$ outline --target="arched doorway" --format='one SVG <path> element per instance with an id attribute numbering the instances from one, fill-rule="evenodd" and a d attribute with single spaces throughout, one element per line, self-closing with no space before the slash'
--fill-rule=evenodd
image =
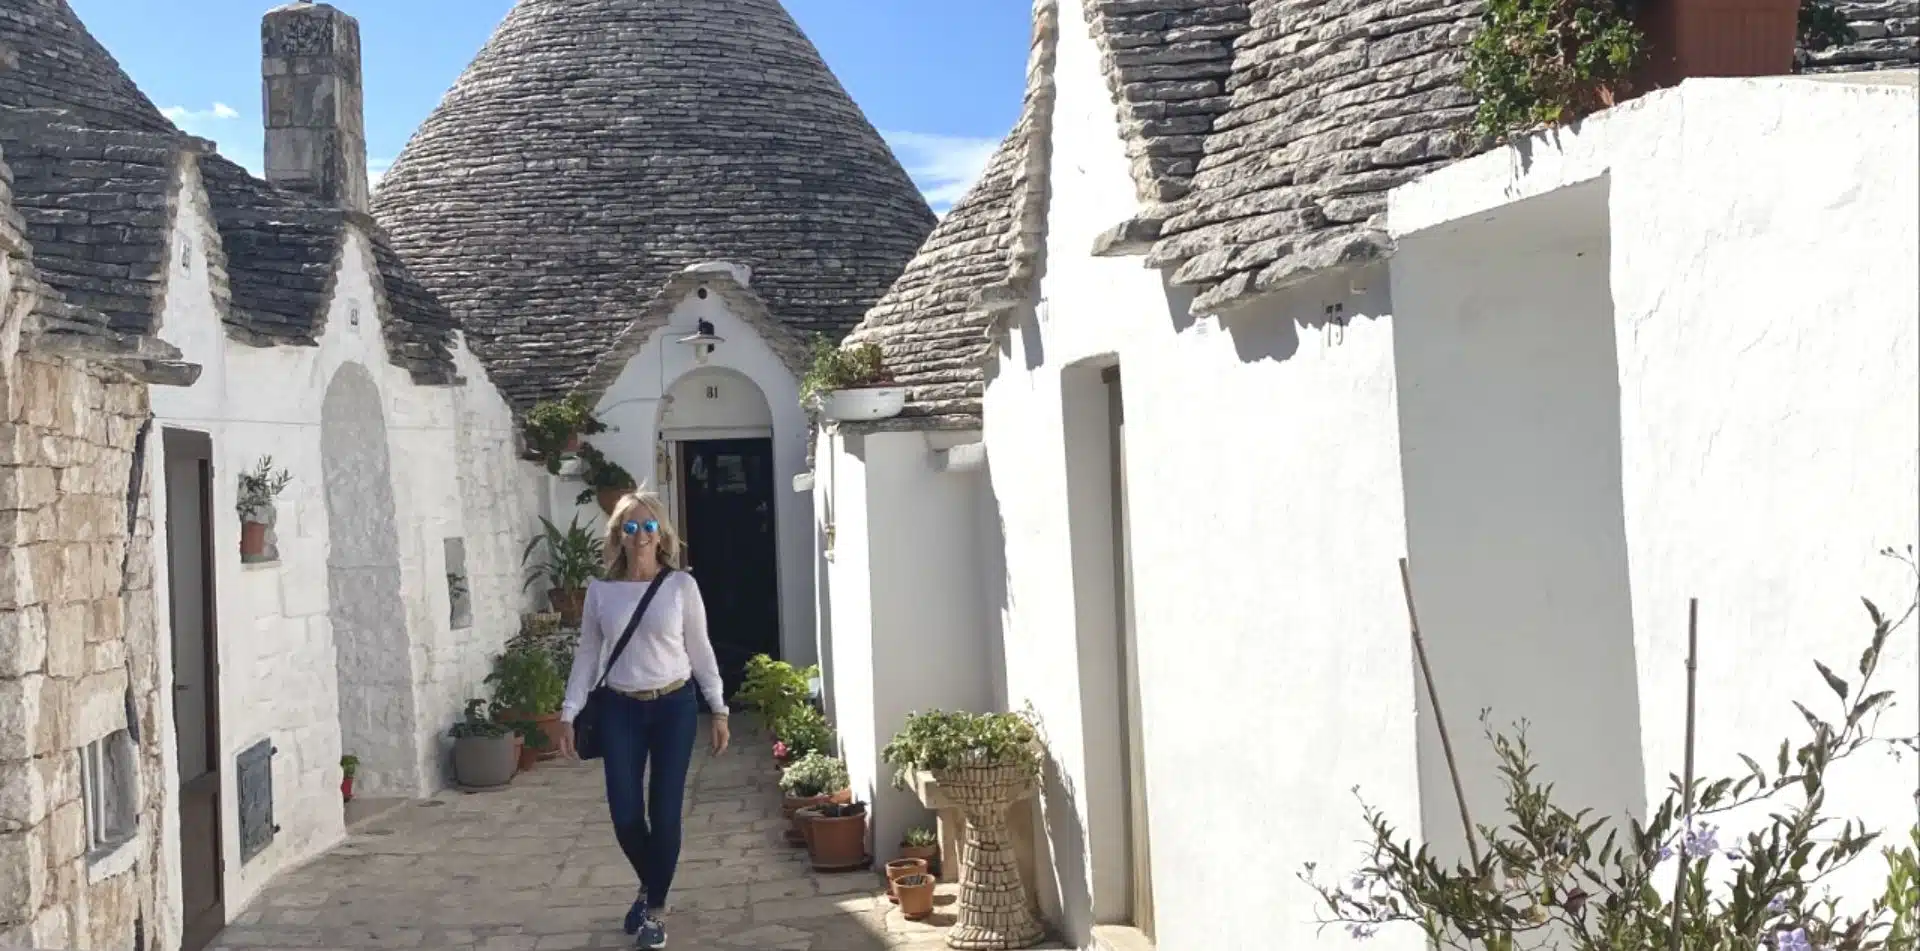
<path id="1" fill-rule="evenodd" d="M 781 658 L 781 607 L 772 412 L 762 390 L 747 376 L 726 368 L 711 367 L 693 370 L 675 381 L 661 407 L 658 429 L 660 439 L 672 461 L 674 503 L 688 547 L 688 563 L 701 587 L 708 614 L 709 632 L 729 695 L 738 687 L 748 658 L 762 653 Z"/>
<path id="2" fill-rule="evenodd" d="M 357 782 L 369 795 L 413 796 L 419 789 L 420 770 L 416 733 L 413 670 L 404 602 L 400 590 L 400 560 L 388 438 L 380 394 L 368 370 L 351 362 L 338 369 L 325 394 L 322 417 L 322 468 L 330 545 L 328 558 L 329 612 L 335 647 L 340 731 L 344 753 L 360 758 Z"/>

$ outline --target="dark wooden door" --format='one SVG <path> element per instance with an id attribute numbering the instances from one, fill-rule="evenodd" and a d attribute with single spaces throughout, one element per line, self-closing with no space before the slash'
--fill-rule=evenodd
<path id="1" fill-rule="evenodd" d="M 695 440 L 682 444 L 685 530 L 689 553 L 688 563 L 698 583 L 707 609 L 710 635 L 729 696 L 738 688 L 747 659 L 762 652 L 780 658 L 779 601 L 771 439 Z"/>
<path id="2" fill-rule="evenodd" d="M 205 434 L 171 429 L 164 432 L 167 564 L 173 668 L 173 704 L 180 789 L 177 798 L 181 836 L 183 919 L 182 951 L 200 951 L 225 925 L 222 873 L 220 747 L 215 572 L 212 520 L 213 476 L 210 440 Z"/>

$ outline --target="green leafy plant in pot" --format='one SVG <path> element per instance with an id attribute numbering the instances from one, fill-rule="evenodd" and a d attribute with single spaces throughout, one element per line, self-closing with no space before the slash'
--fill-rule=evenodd
<path id="1" fill-rule="evenodd" d="M 778 783 L 783 793 L 783 813 L 791 820 L 788 835 L 789 844 L 798 846 L 806 843 L 804 821 L 799 818 L 800 811 L 806 807 L 831 803 L 846 803 L 851 801 L 850 782 L 846 764 L 840 758 L 817 752 L 803 755 L 783 772 Z"/>
<path id="2" fill-rule="evenodd" d="M 565 681 L 549 652 L 532 645 L 522 644 L 512 646 L 498 657 L 484 682 L 493 689 L 496 719 L 511 725 L 525 725 L 517 730 L 525 738 L 526 746 L 537 754 L 542 751 L 555 752 L 559 749 L 560 733 L 559 711 L 564 699 Z"/>
<path id="3" fill-rule="evenodd" d="M 518 767 L 518 755 L 515 733 L 510 727 L 497 721 L 490 713 L 487 701 L 480 699 L 468 699 L 463 718 L 450 729 L 449 734 L 453 739 L 453 763 L 456 782 L 469 788 L 487 788 L 505 785 L 511 781 Z"/>
<path id="4" fill-rule="evenodd" d="M 940 871 L 940 849 L 937 835 L 934 829 L 923 827 L 913 827 L 904 834 L 900 849 L 901 859 L 918 859 L 925 862 L 929 872 L 937 877 Z"/>
<path id="5" fill-rule="evenodd" d="M 791 708 L 772 724 L 776 742 L 783 746 L 789 762 L 796 761 L 810 753 L 831 753 L 835 748 L 835 737 L 823 714 L 808 703 Z"/>
<path id="6" fill-rule="evenodd" d="M 894 780 L 897 788 L 912 788 L 917 772 L 954 775 L 966 770 L 1005 770 L 1013 780 L 1031 782 L 1039 776 L 1043 755 L 1036 722 L 1031 712 L 979 713 L 933 711 L 909 715 L 904 728 L 883 748 L 882 758 L 896 770 Z"/>
<path id="7" fill-rule="evenodd" d="M 576 394 L 561 400 L 541 402 L 530 409 L 524 418 L 523 431 L 528 449 L 553 474 L 558 474 L 564 457 L 578 448 L 581 436 L 605 432 L 607 427 L 592 415 L 592 407 Z"/>
<path id="8" fill-rule="evenodd" d="M 580 622 L 587 582 L 601 575 L 601 542 L 580 525 L 577 514 L 564 532 L 545 516 L 540 519 L 543 531 L 530 540 L 523 552 L 523 563 L 529 563 L 524 588 L 540 582 L 547 586 L 550 604 L 561 616 L 562 625 L 577 626 Z M 533 562 L 537 551 L 541 556 L 539 561 Z"/>
<path id="9" fill-rule="evenodd" d="M 237 509 L 241 520 L 241 538 L 240 547 L 243 560 L 257 560 L 265 555 L 267 527 L 273 521 L 275 500 L 293 480 L 288 470 L 274 468 L 271 456 L 262 456 L 253 468 L 241 474 L 238 479 Z"/>
<path id="10" fill-rule="evenodd" d="M 359 764 L 358 757 L 351 755 L 344 755 L 340 761 L 342 776 L 341 790 L 344 802 L 351 802 L 353 798 L 353 787 Z"/>
<path id="11" fill-rule="evenodd" d="M 865 867 L 872 861 L 867 850 L 867 809 L 864 803 L 831 801 L 804 807 L 796 815 L 802 826 L 804 839 L 813 869 L 824 872 L 843 872 Z"/>
<path id="12" fill-rule="evenodd" d="M 579 477 L 587 486 L 575 499 L 576 506 L 596 502 L 605 513 L 611 516 L 620 498 L 637 487 L 632 475 L 622 467 L 608 459 L 599 449 L 589 444 L 581 444 L 577 454 L 584 465 Z"/>
<path id="13" fill-rule="evenodd" d="M 795 709 L 811 704 L 811 682 L 821 674 L 817 665 L 798 669 L 788 662 L 776 660 L 764 653 L 755 655 L 748 660 L 743 679 L 734 698 L 739 704 L 757 712 L 770 729 Z"/>

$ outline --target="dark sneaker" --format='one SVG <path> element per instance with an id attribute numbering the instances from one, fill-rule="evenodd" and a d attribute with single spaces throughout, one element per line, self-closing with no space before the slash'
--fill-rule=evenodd
<path id="1" fill-rule="evenodd" d="M 643 895 L 635 901 L 626 915 L 623 924 L 624 932 L 628 935 L 634 935 L 638 933 L 644 920 L 648 917 L 648 909 L 645 898 Z"/>
<path id="2" fill-rule="evenodd" d="M 637 934 L 636 947 L 642 951 L 656 951 L 667 947 L 667 933 L 664 923 L 654 915 L 648 914 L 643 917 Z"/>

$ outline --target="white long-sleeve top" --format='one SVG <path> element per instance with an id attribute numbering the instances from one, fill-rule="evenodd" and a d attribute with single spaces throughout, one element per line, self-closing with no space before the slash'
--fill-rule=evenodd
<path id="1" fill-rule="evenodd" d="M 683 678 L 696 680 L 714 714 L 724 714 L 723 683 L 708 633 L 706 614 L 698 584 L 688 572 L 676 571 L 663 582 L 624 651 L 607 675 L 607 685 L 628 692 L 658 689 Z M 652 582 L 593 580 L 587 586 L 579 638 L 560 716 L 571 724 L 585 704 L 633 612 Z"/>

